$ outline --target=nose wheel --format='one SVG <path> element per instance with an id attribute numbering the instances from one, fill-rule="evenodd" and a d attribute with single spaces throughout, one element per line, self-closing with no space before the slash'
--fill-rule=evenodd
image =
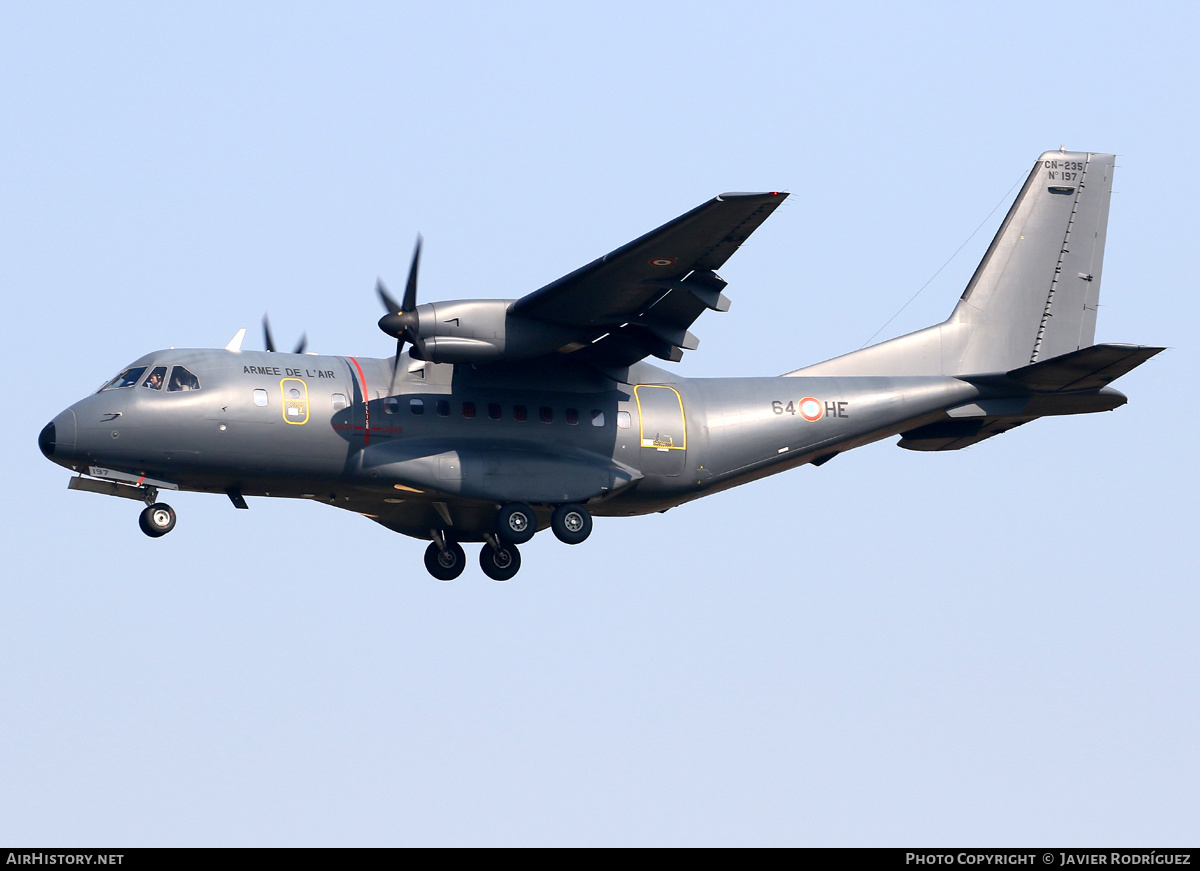
<path id="1" fill-rule="evenodd" d="M 142 531 L 148 536 L 154 538 L 160 537 L 172 531 L 176 524 L 176 515 L 173 509 L 167 503 L 154 503 L 143 510 L 139 516 L 139 525 Z"/>

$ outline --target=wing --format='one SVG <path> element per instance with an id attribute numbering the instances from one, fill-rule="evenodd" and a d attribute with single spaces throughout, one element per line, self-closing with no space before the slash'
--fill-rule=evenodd
<path id="1" fill-rule="evenodd" d="M 604 365 L 628 365 L 650 354 L 669 360 L 680 360 L 683 350 L 695 349 L 699 342 L 687 330 L 705 308 L 725 312 L 730 304 L 720 291 L 727 285 L 715 272 L 787 197 L 786 193 L 724 193 L 653 231 L 516 301 L 510 311 L 520 316 L 578 330 L 579 340 L 562 349 L 582 361 Z"/>

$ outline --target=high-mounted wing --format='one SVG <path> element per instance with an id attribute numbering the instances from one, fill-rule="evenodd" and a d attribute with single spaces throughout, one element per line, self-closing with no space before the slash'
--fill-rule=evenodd
<path id="1" fill-rule="evenodd" d="M 516 301 L 510 309 L 516 315 L 579 331 L 579 340 L 562 348 L 576 358 L 603 365 L 628 365 L 650 354 L 674 362 L 699 343 L 687 330 L 705 308 L 725 312 L 730 304 L 720 291 L 727 285 L 715 272 L 788 196 L 782 192 L 762 193 L 724 193 L 651 232 Z"/>

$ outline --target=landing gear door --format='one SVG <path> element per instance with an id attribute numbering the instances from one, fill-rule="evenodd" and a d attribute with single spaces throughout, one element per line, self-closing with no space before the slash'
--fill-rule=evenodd
<path id="1" fill-rule="evenodd" d="M 639 415 L 640 437 L 640 461 L 642 474 L 651 475 L 677 476 L 683 471 L 686 460 L 686 426 L 681 396 L 674 388 L 655 385 L 636 385 L 634 391 Z"/>

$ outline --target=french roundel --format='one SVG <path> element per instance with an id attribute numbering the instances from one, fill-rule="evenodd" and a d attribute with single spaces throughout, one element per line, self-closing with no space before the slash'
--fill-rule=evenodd
<path id="1" fill-rule="evenodd" d="M 678 262 L 674 259 L 670 258 L 656 258 L 649 261 L 652 266 L 661 267 L 671 266 Z"/>
<path id="2" fill-rule="evenodd" d="M 823 405 L 818 399 L 811 397 L 804 397 L 799 404 L 799 410 L 804 419 L 810 421 L 818 421 L 823 415 L 824 409 Z"/>

